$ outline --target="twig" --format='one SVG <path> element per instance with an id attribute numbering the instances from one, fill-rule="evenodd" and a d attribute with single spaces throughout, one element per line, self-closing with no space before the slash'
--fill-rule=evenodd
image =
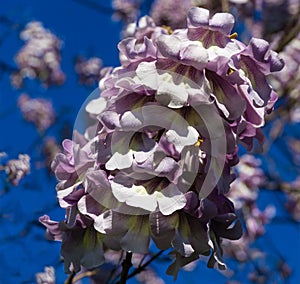
<path id="1" fill-rule="evenodd" d="M 18 71 L 18 69 L 17 68 L 10 65 L 0 60 L 0 69 L 1 71 L 14 72 Z"/>
<path id="2" fill-rule="evenodd" d="M 78 275 L 72 279 L 72 283 L 75 283 L 81 279 L 85 277 L 89 277 L 97 274 L 99 271 L 100 270 L 96 269 L 92 271 L 87 271 L 82 273 Z"/>
<path id="3" fill-rule="evenodd" d="M 121 278 L 119 282 L 121 284 L 126 284 L 127 276 L 128 278 L 128 273 L 132 265 L 132 261 L 131 263 L 132 257 L 132 252 L 126 252 L 126 257 L 122 263 L 122 269 Z"/>
<path id="4" fill-rule="evenodd" d="M 222 12 L 228 12 L 229 10 L 229 5 L 228 0 L 221 0 L 221 6 Z"/>
<path id="5" fill-rule="evenodd" d="M 110 283 L 110 281 L 114 282 L 114 280 L 118 278 L 121 275 L 117 275 L 113 280 L 113 277 L 116 272 L 119 268 L 121 261 L 123 258 L 124 251 L 122 249 L 119 260 L 118 261 L 118 265 L 114 268 L 112 269 L 108 278 L 107 283 Z"/>
<path id="6" fill-rule="evenodd" d="M 72 284 L 73 282 L 73 280 L 76 274 L 73 270 L 72 272 L 68 277 L 64 283 L 65 284 Z"/>
<path id="7" fill-rule="evenodd" d="M 276 48 L 276 52 L 281 52 L 287 44 L 293 40 L 295 38 L 296 38 L 300 31 L 300 21 L 299 21 L 295 23 L 294 21 L 297 19 L 299 19 L 299 13 L 295 15 L 290 22 L 290 25 L 288 25 L 284 32 L 284 33 L 278 44 L 278 47 Z"/>
<path id="8" fill-rule="evenodd" d="M 161 255 L 164 251 L 165 250 L 162 250 L 160 251 L 154 255 L 146 262 L 142 265 L 137 268 L 131 273 L 128 275 L 127 279 L 129 279 L 136 275 L 142 271 L 153 261 Z"/>

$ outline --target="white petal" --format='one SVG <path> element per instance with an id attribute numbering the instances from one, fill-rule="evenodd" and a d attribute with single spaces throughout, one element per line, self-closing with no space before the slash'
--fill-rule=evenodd
<path id="1" fill-rule="evenodd" d="M 186 204 L 186 199 L 183 193 L 180 192 L 176 185 L 172 184 L 165 188 L 160 192 L 156 192 L 159 209 L 163 215 L 169 215 L 178 210 L 182 209 Z"/>
<path id="2" fill-rule="evenodd" d="M 182 86 L 180 85 L 176 85 L 172 82 L 162 82 L 164 81 L 160 82 L 159 83 L 158 89 L 155 96 L 158 102 L 159 102 L 163 105 L 166 105 L 171 108 L 180 108 L 184 106 L 187 102 L 188 98 L 188 94 L 186 89 Z"/>
<path id="3" fill-rule="evenodd" d="M 124 169 L 128 168 L 132 165 L 133 159 L 132 149 L 127 152 L 128 153 L 122 154 L 118 152 L 115 152 L 105 165 L 105 166 L 107 170 Z"/>
<path id="4" fill-rule="evenodd" d="M 137 77 L 136 80 L 140 80 L 140 81 L 143 85 L 152 89 L 157 89 L 158 83 L 158 74 L 156 69 L 155 62 L 143 62 L 139 64 L 136 70 Z"/>
<path id="5" fill-rule="evenodd" d="M 87 112 L 93 114 L 97 115 L 99 114 L 106 108 L 107 104 L 107 100 L 105 98 L 101 97 L 100 98 L 92 100 L 87 104 L 86 109 Z"/>
<path id="6" fill-rule="evenodd" d="M 94 220 L 94 228 L 99 232 L 104 234 L 106 233 L 105 230 L 105 225 L 109 224 L 109 220 L 104 221 L 104 217 L 103 219 L 104 214 L 102 214 L 100 215 L 95 217 Z"/>
<path id="7" fill-rule="evenodd" d="M 177 129 L 178 127 L 177 128 L 176 126 L 176 130 L 171 129 L 166 132 L 166 136 L 168 141 L 176 146 L 183 147 L 183 146 L 194 145 L 198 140 L 199 135 L 197 131 L 194 127 L 190 126 L 188 126 L 185 128 L 180 127 L 182 129 Z"/>
<path id="8" fill-rule="evenodd" d="M 112 192 L 115 197 L 121 202 L 124 202 L 130 197 L 134 194 L 134 191 L 129 187 L 124 186 L 123 184 L 112 181 L 111 184 Z"/>

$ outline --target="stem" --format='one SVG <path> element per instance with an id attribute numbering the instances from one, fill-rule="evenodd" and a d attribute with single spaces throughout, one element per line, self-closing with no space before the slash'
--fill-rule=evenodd
<path id="1" fill-rule="evenodd" d="M 291 22 L 290 20 L 290 24 L 284 32 L 284 33 L 279 43 L 277 49 L 276 47 L 276 52 L 281 52 L 284 48 L 287 45 L 295 38 L 296 38 L 298 34 L 300 31 L 300 23 L 299 21 L 295 23 L 293 18 Z M 297 19 L 298 16 L 299 18 L 299 13 L 295 15 L 295 19 Z"/>
<path id="2" fill-rule="evenodd" d="M 121 278 L 119 283 L 122 284 L 126 284 L 126 282 L 129 270 L 131 268 L 132 264 L 131 260 L 132 258 L 132 252 L 126 252 L 126 257 L 122 263 L 122 271 Z"/>
<path id="3" fill-rule="evenodd" d="M 163 250 L 160 251 L 154 255 L 146 262 L 142 265 L 141 265 L 137 268 L 131 273 L 128 275 L 127 279 L 129 279 L 136 275 L 142 271 L 153 261 L 158 257 L 165 251 Z"/>
<path id="4" fill-rule="evenodd" d="M 222 12 L 228 12 L 229 10 L 229 5 L 228 0 L 221 0 L 221 6 Z"/>
<path id="5" fill-rule="evenodd" d="M 71 283 L 75 283 L 79 281 L 79 280 L 83 278 L 92 276 L 97 274 L 99 271 L 100 270 L 96 269 L 92 271 L 87 271 L 78 275 L 73 278 Z"/>
<path id="6" fill-rule="evenodd" d="M 73 270 L 72 272 L 68 277 L 64 283 L 65 284 L 72 284 L 74 278 L 76 274 Z"/>

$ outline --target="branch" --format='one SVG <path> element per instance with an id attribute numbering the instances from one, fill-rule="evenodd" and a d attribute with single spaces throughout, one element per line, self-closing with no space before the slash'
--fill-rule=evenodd
<path id="1" fill-rule="evenodd" d="M 17 68 L 6 63 L 0 60 L 0 70 L 3 71 L 12 72 L 10 73 L 15 72 L 19 70 Z"/>
<path id="2" fill-rule="evenodd" d="M 100 270 L 96 269 L 92 271 L 87 271 L 80 274 L 73 278 L 71 283 L 76 283 L 81 279 L 86 278 L 84 277 L 89 277 L 97 274 L 99 271 Z"/>
<path id="3" fill-rule="evenodd" d="M 68 277 L 64 283 L 65 284 L 72 284 L 73 282 L 73 280 L 76 274 L 73 270 L 72 272 Z"/>
<path id="4" fill-rule="evenodd" d="M 119 282 L 121 284 L 126 284 L 126 280 L 127 280 L 128 273 L 132 265 L 131 258 L 132 260 L 132 252 L 126 252 L 126 257 L 122 263 L 122 269 L 121 278 Z"/>
<path id="5" fill-rule="evenodd" d="M 160 251 L 154 255 L 146 262 L 142 265 L 141 265 L 134 270 L 133 272 L 128 275 L 127 279 L 129 279 L 136 275 L 142 271 L 153 261 L 161 255 L 164 251 L 165 250 L 162 250 Z"/>
<path id="6" fill-rule="evenodd" d="M 299 17 L 299 13 L 298 13 L 290 20 L 290 24 L 285 28 L 282 38 L 281 38 L 275 51 L 277 52 L 281 52 L 287 44 L 291 42 L 294 38 L 296 38 L 300 31 L 300 21 L 296 22 Z"/>

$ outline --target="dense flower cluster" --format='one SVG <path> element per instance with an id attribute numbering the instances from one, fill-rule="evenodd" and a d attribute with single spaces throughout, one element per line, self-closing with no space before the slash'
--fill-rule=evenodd
<path id="1" fill-rule="evenodd" d="M 255 203 L 257 199 L 259 187 L 262 186 L 265 180 L 264 174 L 262 169 L 260 168 L 261 162 L 252 155 L 244 154 L 240 159 L 239 164 L 235 168 L 237 172 L 238 177 L 231 185 L 231 189 L 229 193 L 229 197 L 233 200 L 235 205 L 237 209 L 242 209 L 246 206 L 248 206 Z"/>
<path id="2" fill-rule="evenodd" d="M 300 32 L 289 44 L 285 46 L 284 51 L 280 52 L 280 56 L 284 59 L 285 62 L 289 62 L 289 64 L 286 64 L 282 70 L 281 75 L 274 74 L 272 78 L 272 84 L 280 96 L 285 96 L 287 101 L 286 104 L 289 107 L 287 115 L 291 116 L 289 117 L 291 121 L 300 122 L 300 115 L 299 117 L 300 110 L 300 106 L 299 102 L 300 96 L 300 87 L 299 83 L 300 77 L 300 70 L 299 66 L 300 62 Z M 300 26 L 300 20 L 299 23 Z"/>
<path id="3" fill-rule="evenodd" d="M 300 177 L 297 177 L 297 179 L 290 183 L 283 183 L 282 186 L 285 193 L 286 191 L 287 197 L 287 201 L 285 205 L 286 209 L 290 212 L 294 220 L 299 221 L 300 219 L 300 192 L 299 188 L 300 184 Z"/>
<path id="4" fill-rule="evenodd" d="M 44 140 L 42 148 L 42 153 L 44 157 L 44 165 L 42 166 L 46 167 L 49 173 L 52 173 L 51 168 L 51 164 L 55 157 L 60 151 L 61 153 L 61 148 L 60 146 L 54 137 L 46 137 Z"/>
<path id="5" fill-rule="evenodd" d="M 223 244 L 225 255 L 232 257 L 241 262 L 247 261 L 255 252 L 258 256 L 258 252 L 251 249 L 251 244 L 260 236 L 265 233 L 265 226 L 271 219 L 274 215 L 276 209 L 272 206 L 268 206 L 263 212 L 258 208 L 256 203 L 257 201 L 259 189 L 264 183 L 266 179 L 262 169 L 260 168 L 261 162 L 253 156 L 246 154 L 241 157 L 239 163 L 235 168 L 236 169 L 238 178 L 231 184 L 231 188 L 228 196 L 234 203 L 236 208 L 239 212 L 239 214 L 244 222 L 245 232 L 243 236 L 237 241 L 231 242 L 230 240 L 226 240 Z"/>
<path id="6" fill-rule="evenodd" d="M 80 56 L 76 58 L 75 67 L 76 73 L 78 74 L 79 78 L 79 83 L 82 84 L 90 86 L 96 84 L 94 83 L 98 83 L 101 77 L 102 62 L 101 58 L 93 57 L 86 59 Z"/>
<path id="7" fill-rule="evenodd" d="M 30 157 L 26 154 L 18 154 L 18 159 L 14 159 L 8 160 L 8 162 L 4 165 L 0 165 L 0 170 L 4 170 L 6 172 L 8 181 L 14 186 L 18 186 L 20 180 L 30 173 Z"/>
<path id="8" fill-rule="evenodd" d="M 29 23 L 21 33 L 21 39 L 25 41 L 25 44 L 15 57 L 15 60 L 18 66 L 18 71 L 13 74 L 11 79 L 14 87 L 18 88 L 22 87 L 24 78 L 39 79 L 44 85 L 46 87 L 53 85 L 61 85 L 65 80 L 65 76 L 60 67 L 61 57 L 60 59 L 61 42 L 57 37 L 48 30 L 39 22 L 34 21 Z"/>
<path id="9" fill-rule="evenodd" d="M 266 75 L 282 69 L 283 63 L 264 40 L 253 38 L 247 46 L 236 39 L 236 34 L 231 34 L 234 23 L 233 15 L 221 12 L 210 17 L 208 9 L 191 8 L 187 17 L 187 28 L 174 30 L 155 26 L 149 17 L 142 18 L 134 33 L 136 37 L 128 37 L 119 43 L 121 66 L 114 69 L 100 81 L 101 97 L 92 100 L 85 109 L 95 121 L 95 125 L 88 127 L 85 135 L 74 134 L 73 141 L 67 139 L 63 143 L 64 153 L 57 154 L 52 166 L 58 180 L 57 195 L 61 207 L 67 210 L 67 221 L 55 222 L 45 215 L 39 219 L 47 228 L 48 237 L 55 240 L 61 240 L 66 272 L 79 271 L 81 267 L 91 268 L 102 264 L 105 259 L 104 251 L 108 249 L 129 251 L 144 254 L 148 252 L 150 238 L 160 250 L 173 248 L 174 263 L 166 271 L 176 277 L 179 268 L 199 258 L 199 255 L 210 255 L 208 266 L 213 267 L 216 263 L 221 270 L 227 268 L 222 259 L 221 239 L 239 239 L 243 231 L 233 204 L 226 196 L 234 177 L 230 169 L 238 163 L 237 144 L 241 142 L 250 149 L 254 138 L 264 142 L 259 128 L 264 125 L 264 115 L 271 111 L 277 95 L 267 82 Z"/>
<path id="10" fill-rule="evenodd" d="M 56 115 L 53 106 L 51 102 L 45 99 L 41 98 L 36 98 L 34 99 L 30 98 L 27 94 L 23 94 L 19 97 L 18 101 L 18 105 L 22 113 L 25 120 L 34 124 L 40 132 L 44 132 L 46 130 L 54 123 Z"/>
<path id="11" fill-rule="evenodd" d="M 55 271 L 53 267 L 45 267 L 45 271 L 36 274 L 36 283 L 39 284 L 54 284 L 56 283 L 55 278 Z"/>
<path id="12" fill-rule="evenodd" d="M 188 10 L 192 7 L 192 0 L 166 0 L 168 1 L 160 0 L 156 0 L 153 4 L 151 10 L 150 15 L 154 21 L 158 26 L 169 26 L 173 29 L 182 28 L 186 27 L 186 14 Z"/>
<path id="13" fill-rule="evenodd" d="M 252 36 L 257 37 L 261 37 L 270 41 L 279 36 L 288 28 L 288 29 L 294 25 L 293 20 L 299 18 L 298 16 L 300 9 L 300 4 L 298 0 L 230 0 L 230 10 L 237 16 L 239 28 L 242 32 L 242 38 L 248 39 Z"/>
<path id="14" fill-rule="evenodd" d="M 114 10 L 113 18 L 118 19 L 116 20 L 121 20 L 126 24 L 133 22 L 137 19 L 139 13 L 139 9 L 141 2 L 141 0 L 113 0 L 112 2 L 112 6 Z"/>

